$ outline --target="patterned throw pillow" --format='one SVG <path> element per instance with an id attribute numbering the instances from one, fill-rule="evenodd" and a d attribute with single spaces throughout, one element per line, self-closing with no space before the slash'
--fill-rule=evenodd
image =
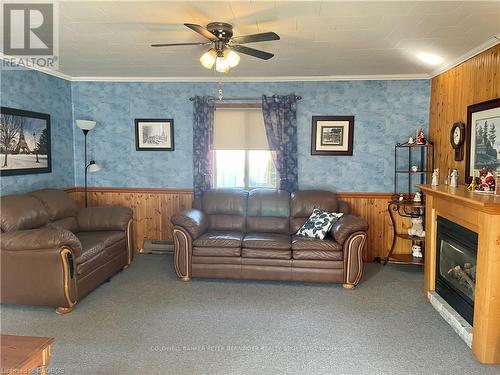
<path id="1" fill-rule="evenodd" d="M 324 239 L 327 234 L 330 230 L 334 223 L 341 217 L 342 217 L 343 213 L 332 213 L 328 212 L 315 208 L 306 223 L 298 230 L 296 234 L 300 236 L 310 237 L 311 238 Z"/>

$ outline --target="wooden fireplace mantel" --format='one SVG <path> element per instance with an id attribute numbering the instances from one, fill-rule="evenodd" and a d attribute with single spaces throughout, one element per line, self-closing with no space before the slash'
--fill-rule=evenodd
<path id="1" fill-rule="evenodd" d="M 434 187 L 430 185 L 416 185 L 425 193 L 426 207 L 426 248 L 424 272 L 425 286 L 425 297 L 429 291 L 435 291 L 436 271 L 436 255 L 437 217 L 440 216 L 478 233 L 477 269 L 474 309 L 474 321 L 472 343 L 472 351 L 481 363 L 500 364 L 500 196 L 469 192 L 464 185 L 454 188 L 445 185 Z"/>

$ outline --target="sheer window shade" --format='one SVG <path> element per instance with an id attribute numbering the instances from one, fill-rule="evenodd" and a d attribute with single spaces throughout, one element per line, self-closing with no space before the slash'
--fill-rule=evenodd
<path id="1" fill-rule="evenodd" d="M 264 124 L 263 115 L 261 110 L 246 110 L 216 109 L 214 117 L 214 150 L 269 150 Z"/>

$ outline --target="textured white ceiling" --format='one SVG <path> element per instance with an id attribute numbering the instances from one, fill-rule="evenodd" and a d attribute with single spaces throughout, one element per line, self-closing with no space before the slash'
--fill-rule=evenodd
<path id="1" fill-rule="evenodd" d="M 281 41 L 256 43 L 249 46 L 274 53 L 275 57 L 267 62 L 243 55 L 240 64 L 229 73 L 230 77 L 335 76 L 346 75 L 397 75 L 428 74 L 440 67 L 426 65 L 415 57 L 420 52 L 435 53 L 444 59 L 443 65 L 451 62 L 500 33 L 500 1 L 480 2 L 413 2 L 332 2 L 328 1 L 298 2 L 279 1 L 271 2 L 233 2 L 103 1 L 91 2 L 72 1 L 60 3 L 60 72 L 75 77 L 212 77 L 216 74 L 202 67 L 198 60 L 207 47 L 200 46 L 152 48 L 150 43 L 189 42 L 203 41 L 202 37 L 182 25 L 186 22 L 204 25 L 213 21 L 224 21 L 234 25 L 235 35 L 273 31 L 281 36 Z"/>

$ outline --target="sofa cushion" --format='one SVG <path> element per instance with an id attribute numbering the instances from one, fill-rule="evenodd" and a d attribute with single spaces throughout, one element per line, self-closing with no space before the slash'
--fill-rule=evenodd
<path id="1" fill-rule="evenodd" d="M 61 228 L 69 231 L 75 233 L 79 231 L 78 223 L 76 219 L 76 217 L 67 217 L 62 219 L 56 220 L 47 224 L 48 227 L 57 228 Z"/>
<path id="2" fill-rule="evenodd" d="M 202 204 L 203 211 L 209 215 L 232 215 L 245 216 L 247 209 L 247 200 L 248 192 L 242 189 L 214 189 L 206 192 L 203 197 Z"/>
<path id="3" fill-rule="evenodd" d="M 101 231 L 97 232 L 79 232 L 75 234 L 80 241 L 82 245 L 82 252 L 81 256 L 76 259 L 77 264 L 86 262 L 86 261 L 95 256 L 106 248 L 125 238 L 125 232 L 121 231 Z"/>
<path id="4" fill-rule="evenodd" d="M 335 193 L 327 191 L 315 190 L 305 190 L 292 193 L 291 198 L 291 217 L 309 217 L 315 207 L 324 211 L 333 212 L 338 212 L 338 202 Z"/>
<path id="5" fill-rule="evenodd" d="M 204 257 L 241 257 L 241 247 L 193 247 L 192 254 L 193 256 Z"/>
<path id="6" fill-rule="evenodd" d="M 294 235 L 292 238 L 292 250 L 311 250 L 334 251 L 342 251 L 343 249 L 342 245 L 331 239 L 323 239 L 323 240 Z"/>
<path id="7" fill-rule="evenodd" d="M 216 214 L 208 215 L 209 219 L 209 226 L 210 230 L 217 231 L 237 231 L 244 232 L 245 230 L 246 217 L 244 216 L 230 215 Z"/>
<path id="8" fill-rule="evenodd" d="M 286 191 L 271 189 L 260 188 L 258 189 L 254 189 L 249 192 L 248 199 L 248 204 L 247 215 L 250 216 L 278 217 L 287 218 L 290 216 L 290 194 Z"/>
<path id="9" fill-rule="evenodd" d="M 253 248 L 242 248 L 242 258 L 254 258 L 277 259 L 291 259 L 292 253 L 290 250 L 273 248 L 263 248 L 259 249 Z"/>
<path id="10" fill-rule="evenodd" d="M 224 231 L 212 231 L 204 234 L 199 237 L 193 241 L 193 246 L 204 247 L 240 247 L 243 237 L 243 233 L 238 232 Z"/>
<path id="11" fill-rule="evenodd" d="M 285 234 L 269 233 L 249 233 L 245 235 L 242 246 L 246 248 L 261 249 L 283 249 L 287 250 L 291 248 L 290 235 Z"/>
<path id="12" fill-rule="evenodd" d="M 50 221 L 52 221 L 72 216 L 76 216 L 79 209 L 75 202 L 71 198 L 65 191 L 58 189 L 42 189 L 29 193 L 36 198 L 41 201 L 44 206 L 49 214 Z"/>
<path id="13" fill-rule="evenodd" d="M 343 260 L 343 251 L 321 250 L 293 250 L 293 259 L 300 260 L 334 260 L 339 261 Z"/>
<path id="14" fill-rule="evenodd" d="M 324 239 L 330 230 L 332 226 L 343 214 L 339 213 L 326 212 L 316 208 L 313 211 L 309 218 L 303 226 L 298 230 L 296 234 L 302 236 L 320 239 Z"/>
<path id="15" fill-rule="evenodd" d="M 49 217 L 47 210 L 39 200 L 29 195 L 9 195 L 0 197 L 1 216 L 0 217 L 2 231 L 7 232 L 19 230 L 37 229 L 47 224 Z"/>

